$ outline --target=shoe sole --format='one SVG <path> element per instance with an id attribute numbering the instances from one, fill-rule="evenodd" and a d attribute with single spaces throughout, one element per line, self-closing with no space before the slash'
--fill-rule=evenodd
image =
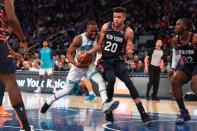
<path id="1" fill-rule="evenodd" d="M 109 109 L 104 111 L 105 114 L 108 114 L 119 106 L 119 102 L 117 101 L 115 102 L 111 105 Z"/>
<path id="2" fill-rule="evenodd" d="M 157 120 L 151 120 L 143 123 L 146 125 L 148 125 L 156 121 Z"/>
<path id="3" fill-rule="evenodd" d="M 190 119 L 180 122 L 175 122 L 175 124 L 180 125 L 178 124 L 183 124 L 191 120 L 191 117 Z"/>

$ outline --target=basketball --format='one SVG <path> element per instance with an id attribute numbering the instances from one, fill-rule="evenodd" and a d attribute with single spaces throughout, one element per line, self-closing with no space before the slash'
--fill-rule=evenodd
<path id="1" fill-rule="evenodd" d="M 93 59 L 91 54 L 86 53 L 83 51 L 82 51 L 78 54 L 77 58 L 77 62 L 83 65 L 87 65 L 87 66 L 91 63 Z"/>

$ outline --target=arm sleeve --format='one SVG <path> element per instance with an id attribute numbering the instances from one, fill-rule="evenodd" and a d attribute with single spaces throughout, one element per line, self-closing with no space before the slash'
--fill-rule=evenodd
<path id="1" fill-rule="evenodd" d="M 180 56 L 177 51 L 173 48 L 172 53 L 172 63 L 171 68 L 174 68 L 175 69 L 179 61 L 180 57 Z"/>

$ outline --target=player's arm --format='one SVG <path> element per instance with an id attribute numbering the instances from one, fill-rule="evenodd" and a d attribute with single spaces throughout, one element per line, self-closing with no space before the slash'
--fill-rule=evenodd
<path id="1" fill-rule="evenodd" d="M 144 64 L 145 64 L 144 68 L 144 72 L 147 73 L 148 71 L 149 59 L 150 56 L 147 54 L 144 60 Z"/>
<path id="2" fill-rule="evenodd" d="M 18 60 L 23 61 L 24 61 L 23 56 L 21 54 L 17 53 L 13 50 L 12 49 L 8 43 L 7 42 L 7 47 L 9 51 L 9 54 L 17 58 Z"/>
<path id="3" fill-rule="evenodd" d="M 178 40 L 178 36 L 174 36 L 172 39 L 172 47 L 173 45 L 172 54 L 172 59 L 171 66 L 168 76 L 170 78 L 172 78 L 176 69 L 177 66 L 180 58 L 180 54 L 178 52 L 177 48 Z"/>
<path id="4" fill-rule="evenodd" d="M 133 52 L 134 44 L 133 46 L 133 41 L 134 35 L 133 30 L 129 27 L 128 26 L 125 33 L 126 39 L 126 43 L 127 41 L 126 46 L 126 55 L 131 56 L 132 56 Z"/>
<path id="5" fill-rule="evenodd" d="M 87 52 L 87 53 L 92 54 L 93 54 L 98 51 L 101 50 L 101 47 L 104 41 L 106 32 L 108 28 L 109 23 L 105 23 L 101 29 L 101 30 L 98 37 L 97 42 L 93 48 L 88 51 Z"/>
<path id="6" fill-rule="evenodd" d="M 194 46 L 195 50 L 197 50 L 197 34 L 194 34 L 193 39 L 192 37 L 192 42 Z"/>
<path id="7" fill-rule="evenodd" d="M 163 57 L 160 62 L 160 68 L 161 72 L 164 72 L 165 68 L 164 61 Z"/>
<path id="8" fill-rule="evenodd" d="M 27 55 L 28 51 L 29 52 L 27 44 L 25 41 L 25 38 L 21 27 L 18 19 L 15 13 L 14 3 L 13 0 L 5 0 L 5 12 L 7 17 L 7 21 L 8 23 L 11 27 L 13 32 L 17 37 L 19 41 L 19 43 L 20 41 L 25 49 Z"/>
<path id="9" fill-rule="evenodd" d="M 175 70 L 179 61 L 180 57 L 180 56 L 177 49 L 178 39 L 178 38 L 176 35 L 174 38 L 173 36 L 172 43 L 173 48 L 172 51 L 172 58 L 171 69 L 174 70 Z"/>
<path id="10" fill-rule="evenodd" d="M 76 62 L 73 56 L 73 55 L 76 51 L 76 49 L 80 47 L 82 40 L 81 35 L 80 37 L 79 35 L 75 37 L 68 49 L 67 52 L 66 56 L 69 62 L 74 65 L 78 67 L 79 64 Z"/>

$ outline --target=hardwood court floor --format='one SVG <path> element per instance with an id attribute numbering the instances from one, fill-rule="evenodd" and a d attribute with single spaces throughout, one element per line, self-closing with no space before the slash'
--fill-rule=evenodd
<path id="1" fill-rule="evenodd" d="M 40 108 L 46 99 L 50 97 L 53 94 L 46 94 L 24 93 L 23 91 L 22 95 L 26 107 L 29 120 L 31 125 L 33 125 L 35 130 L 45 130 L 68 131 L 197 131 L 197 102 L 186 102 L 187 107 L 192 117 L 192 120 L 182 125 L 177 125 L 174 123 L 176 119 L 178 113 L 178 109 L 176 104 L 174 101 L 170 100 L 150 101 L 142 100 L 146 111 L 150 114 L 154 121 L 152 125 L 146 126 L 141 121 L 139 114 L 135 105 L 131 98 L 125 98 L 115 97 L 115 99 L 120 101 L 119 107 L 115 110 L 114 114 L 115 120 L 114 124 L 110 123 L 106 123 L 104 116 L 101 110 L 101 101 L 99 97 L 93 102 L 89 102 L 85 100 L 85 96 L 67 96 L 62 98 L 53 104 L 53 105 L 44 116 L 39 113 Z M 13 118 L 4 118 L 0 117 L 0 130 L 11 131 L 15 131 L 19 130 L 19 125 L 17 121 L 13 110 L 10 104 L 9 99 L 6 92 L 4 100 L 4 106 L 8 111 L 13 113 Z"/>

